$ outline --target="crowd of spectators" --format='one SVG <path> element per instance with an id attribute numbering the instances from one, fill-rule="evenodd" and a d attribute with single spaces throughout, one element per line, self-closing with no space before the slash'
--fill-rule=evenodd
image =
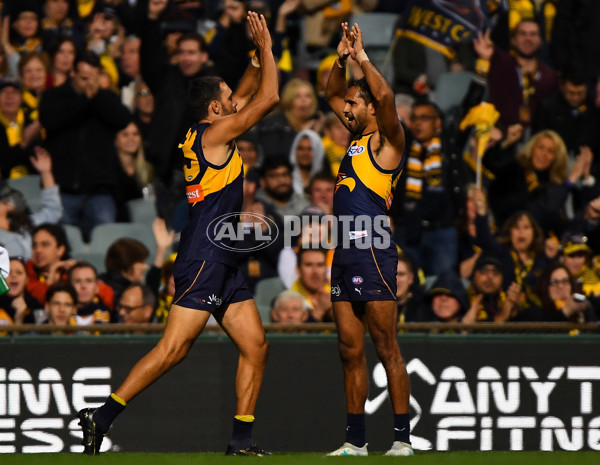
<path id="1" fill-rule="evenodd" d="M 332 321 L 329 276 L 333 250 L 319 247 L 332 232 L 322 219 L 331 214 L 338 168 L 350 141 L 350 134 L 328 107 L 323 93 L 334 58 L 340 23 L 361 12 L 384 12 L 402 17 L 406 1 L 364 0 L 5 0 L 0 5 L 0 242 L 10 253 L 9 292 L 0 297 L 0 324 L 92 324 L 165 322 L 174 291 L 172 272 L 178 234 L 188 220 L 180 144 L 193 120 L 186 102 L 186 87 L 196 77 L 217 74 L 234 89 L 254 51 L 244 22 L 248 8 L 265 15 L 270 25 L 282 85 L 279 108 L 236 141 L 246 171 L 241 223 L 252 223 L 258 214 L 288 232 L 297 217 L 309 218 L 291 243 L 280 236 L 266 248 L 244 244 L 239 265 L 253 291 L 264 293 L 267 280 L 271 307 L 263 316 L 264 322 L 303 323 Z M 390 38 L 391 73 L 398 114 L 406 134 L 406 165 L 393 194 L 390 221 L 399 253 L 397 280 L 398 322 L 598 321 L 600 312 L 600 2 L 556 0 L 513 2 L 496 20 L 492 29 L 459 46 L 451 59 L 405 35 Z M 77 226 L 87 242 L 98 225 L 131 221 L 126 202 L 142 198 L 155 203 L 159 219 L 150 225 L 157 243 L 154 254 L 138 239 L 123 237 L 106 249 L 103 270 L 71 253 L 63 225 Z M 460 103 L 444 113 L 436 102 L 436 82 L 439 75 L 467 71 L 473 77 Z M 460 122 L 485 99 L 498 111 L 478 170 L 476 133 Z M 41 208 L 32 212 L 23 194 L 8 185 L 7 180 L 35 174 L 41 178 Z M 360 78 L 360 67 L 349 65 L 349 77 Z"/>

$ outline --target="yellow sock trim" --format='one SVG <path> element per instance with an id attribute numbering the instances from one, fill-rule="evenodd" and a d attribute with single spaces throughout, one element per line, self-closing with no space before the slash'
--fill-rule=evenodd
<path id="1" fill-rule="evenodd" d="M 111 395 L 111 398 L 120 404 L 124 406 L 126 406 L 126 402 L 121 398 L 115 394 L 113 392 Z"/>
<path id="2" fill-rule="evenodd" d="M 235 419 L 245 422 L 253 422 L 255 418 L 254 415 L 235 415 Z"/>

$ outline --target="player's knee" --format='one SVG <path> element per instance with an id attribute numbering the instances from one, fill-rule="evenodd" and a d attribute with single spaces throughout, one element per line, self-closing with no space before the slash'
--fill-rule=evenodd
<path id="1" fill-rule="evenodd" d="M 374 344 L 378 355 L 381 360 L 388 360 L 399 357 L 400 353 L 397 342 L 394 337 L 383 337 L 379 339 L 374 339 Z"/>
<path id="2" fill-rule="evenodd" d="M 163 344 L 162 348 L 163 356 L 164 361 L 171 367 L 177 364 L 183 360 L 187 354 L 189 350 L 190 345 L 184 342 L 174 342 Z"/>
<path id="3" fill-rule="evenodd" d="M 359 362 L 364 358 L 364 350 L 359 346 L 355 346 L 341 342 L 338 344 L 340 356 L 342 360 L 345 364 Z"/>

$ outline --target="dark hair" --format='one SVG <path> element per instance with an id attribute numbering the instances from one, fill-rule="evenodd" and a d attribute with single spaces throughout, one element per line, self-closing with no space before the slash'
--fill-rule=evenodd
<path id="1" fill-rule="evenodd" d="M 95 68 L 100 69 L 102 68 L 101 62 L 99 56 L 93 52 L 89 51 L 82 51 L 84 52 L 78 53 L 74 64 L 75 69 L 79 63 L 85 63 Z"/>
<path id="2" fill-rule="evenodd" d="M 90 263 L 85 261 L 78 261 L 69 269 L 68 276 L 68 281 L 71 282 L 72 276 L 74 271 L 78 269 L 82 269 L 87 268 L 92 269 L 93 272 L 96 279 L 97 279 L 98 275 L 96 268 Z"/>
<path id="3" fill-rule="evenodd" d="M 76 54 L 77 54 L 77 45 L 74 39 L 70 36 L 60 35 L 51 41 L 47 48 L 47 52 L 51 60 L 51 66 L 53 65 L 53 61 L 61 46 L 66 42 L 70 42 L 73 46 Z"/>
<path id="4" fill-rule="evenodd" d="M 266 158 L 260 168 L 260 176 L 265 177 L 268 172 L 276 169 L 283 166 L 287 168 L 291 173 L 292 167 L 288 159 L 282 156 L 272 156 L 267 158 Z"/>
<path id="5" fill-rule="evenodd" d="M 323 181 L 335 184 L 336 182 L 336 178 L 332 176 L 329 172 L 323 170 L 314 174 L 309 181 L 308 190 L 311 193 L 314 182 L 319 181 Z"/>
<path id="6" fill-rule="evenodd" d="M 543 253 L 544 249 L 544 233 L 539 224 L 530 212 L 526 211 L 517 211 L 508 218 L 503 225 L 499 237 L 499 242 L 506 244 L 510 244 L 510 232 L 520 218 L 525 217 L 530 221 L 534 233 L 532 242 L 530 249 L 537 255 Z"/>
<path id="7" fill-rule="evenodd" d="M 538 33 L 539 31 L 541 34 L 541 29 L 539 23 L 533 18 L 522 18 L 516 25 L 510 34 L 511 38 L 515 36 L 520 26 L 525 23 L 532 23 L 536 25 L 538 29 Z"/>
<path id="8" fill-rule="evenodd" d="M 207 48 L 206 42 L 203 36 L 195 32 L 187 32 L 183 33 L 177 41 L 178 47 L 183 41 L 187 41 L 191 40 L 197 42 L 201 52 L 206 52 Z"/>
<path id="9" fill-rule="evenodd" d="M 549 291 L 551 275 L 558 269 L 563 269 L 567 273 L 570 283 L 572 293 L 577 291 L 577 281 L 564 264 L 560 263 L 554 263 L 545 269 L 539 277 L 537 292 L 541 299 L 542 307 L 542 311 L 554 312 L 557 310 L 555 304 L 551 298 L 550 299 Z"/>
<path id="10" fill-rule="evenodd" d="M 308 252 L 312 252 L 313 251 L 321 253 L 325 258 L 325 260 L 327 256 L 327 252 L 326 250 L 322 248 L 308 247 L 301 247 L 297 252 L 297 266 L 299 267 L 301 264 L 303 255 Z"/>
<path id="11" fill-rule="evenodd" d="M 436 113 L 439 118 L 443 121 L 444 117 L 444 113 L 436 103 L 424 98 L 416 100 L 412 106 L 412 110 L 410 111 L 414 111 L 415 108 L 424 106 L 432 108 Z"/>
<path id="12" fill-rule="evenodd" d="M 71 284 L 59 282 L 50 286 L 46 292 L 45 299 L 46 297 L 46 302 L 49 302 L 55 294 L 60 292 L 64 292 L 68 293 L 71 297 L 75 305 L 77 302 L 77 294 L 74 288 Z"/>
<path id="13" fill-rule="evenodd" d="M 215 100 L 219 101 L 221 94 L 221 82 L 225 82 L 222 78 L 217 76 L 205 76 L 193 80 L 188 89 L 187 95 L 188 105 L 192 109 L 194 117 L 196 121 L 202 120 L 208 116 L 208 109 L 210 102 Z"/>
<path id="14" fill-rule="evenodd" d="M 565 69 L 562 76 L 562 83 L 568 82 L 576 86 L 585 85 L 588 83 L 589 78 L 586 72 L 580 66 L 572 65 Z"/>
<path id="15" fill-rule="evenodd" d="M 31 235 L 32 240 L 39 231 L 46 231 L 55 238 L 58 247 L 63 246 L 65 247 L 65 252 L 61 258 L 62 259 L 70 258 L 69 257 L 71 249 L 68 240 L 65 229 L 61 225 L 52 223 L 42 223 L 34 228 Z"/>
<path id="16" fill-rule="evenodd" d="M 118 239 L 110 245 L 106 253 L 105 260 L 105 271 L 119 273 L 126 272 L 132 267 L 134 263 L 145 262 L 149 254 L 149 252 L 145 245 L 139 241 L 135 239 L 125 237 Z"/>
<path id="17" fill-rule="evenodd" d="M 140 283 L 134 283 L 124 288 L 121 298 L 126 291 L 138 288 L 141 290 L 142 294 L 143 305 L 150 305 L 154 310 L 156 303 L 156 296 L 153 290 L 148 286 L 144 284 Z"/>
<path id="18" fill-rule="evenodd" d="M 367 105 L 375 100 L 373 95 L 370 89 L 367 81 L 364 77 L 360 79 L 352 79 L 348 84 L 348 88 L 357 87 L 359 88 L 359 96 L 365 100 L 365 104 Z"/>

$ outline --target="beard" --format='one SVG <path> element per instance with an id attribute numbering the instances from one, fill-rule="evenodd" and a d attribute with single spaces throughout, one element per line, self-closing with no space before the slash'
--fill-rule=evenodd
<path id="1" fill-rule="evenodd" d="M 269 195 L 278 201 L 284 202 L 289 200 L 293 194 L 293 190 L 291 186 L 290 185 L 288 189 L 284 191 L 280 190 L 269 190 L 268 193 Z"/>

